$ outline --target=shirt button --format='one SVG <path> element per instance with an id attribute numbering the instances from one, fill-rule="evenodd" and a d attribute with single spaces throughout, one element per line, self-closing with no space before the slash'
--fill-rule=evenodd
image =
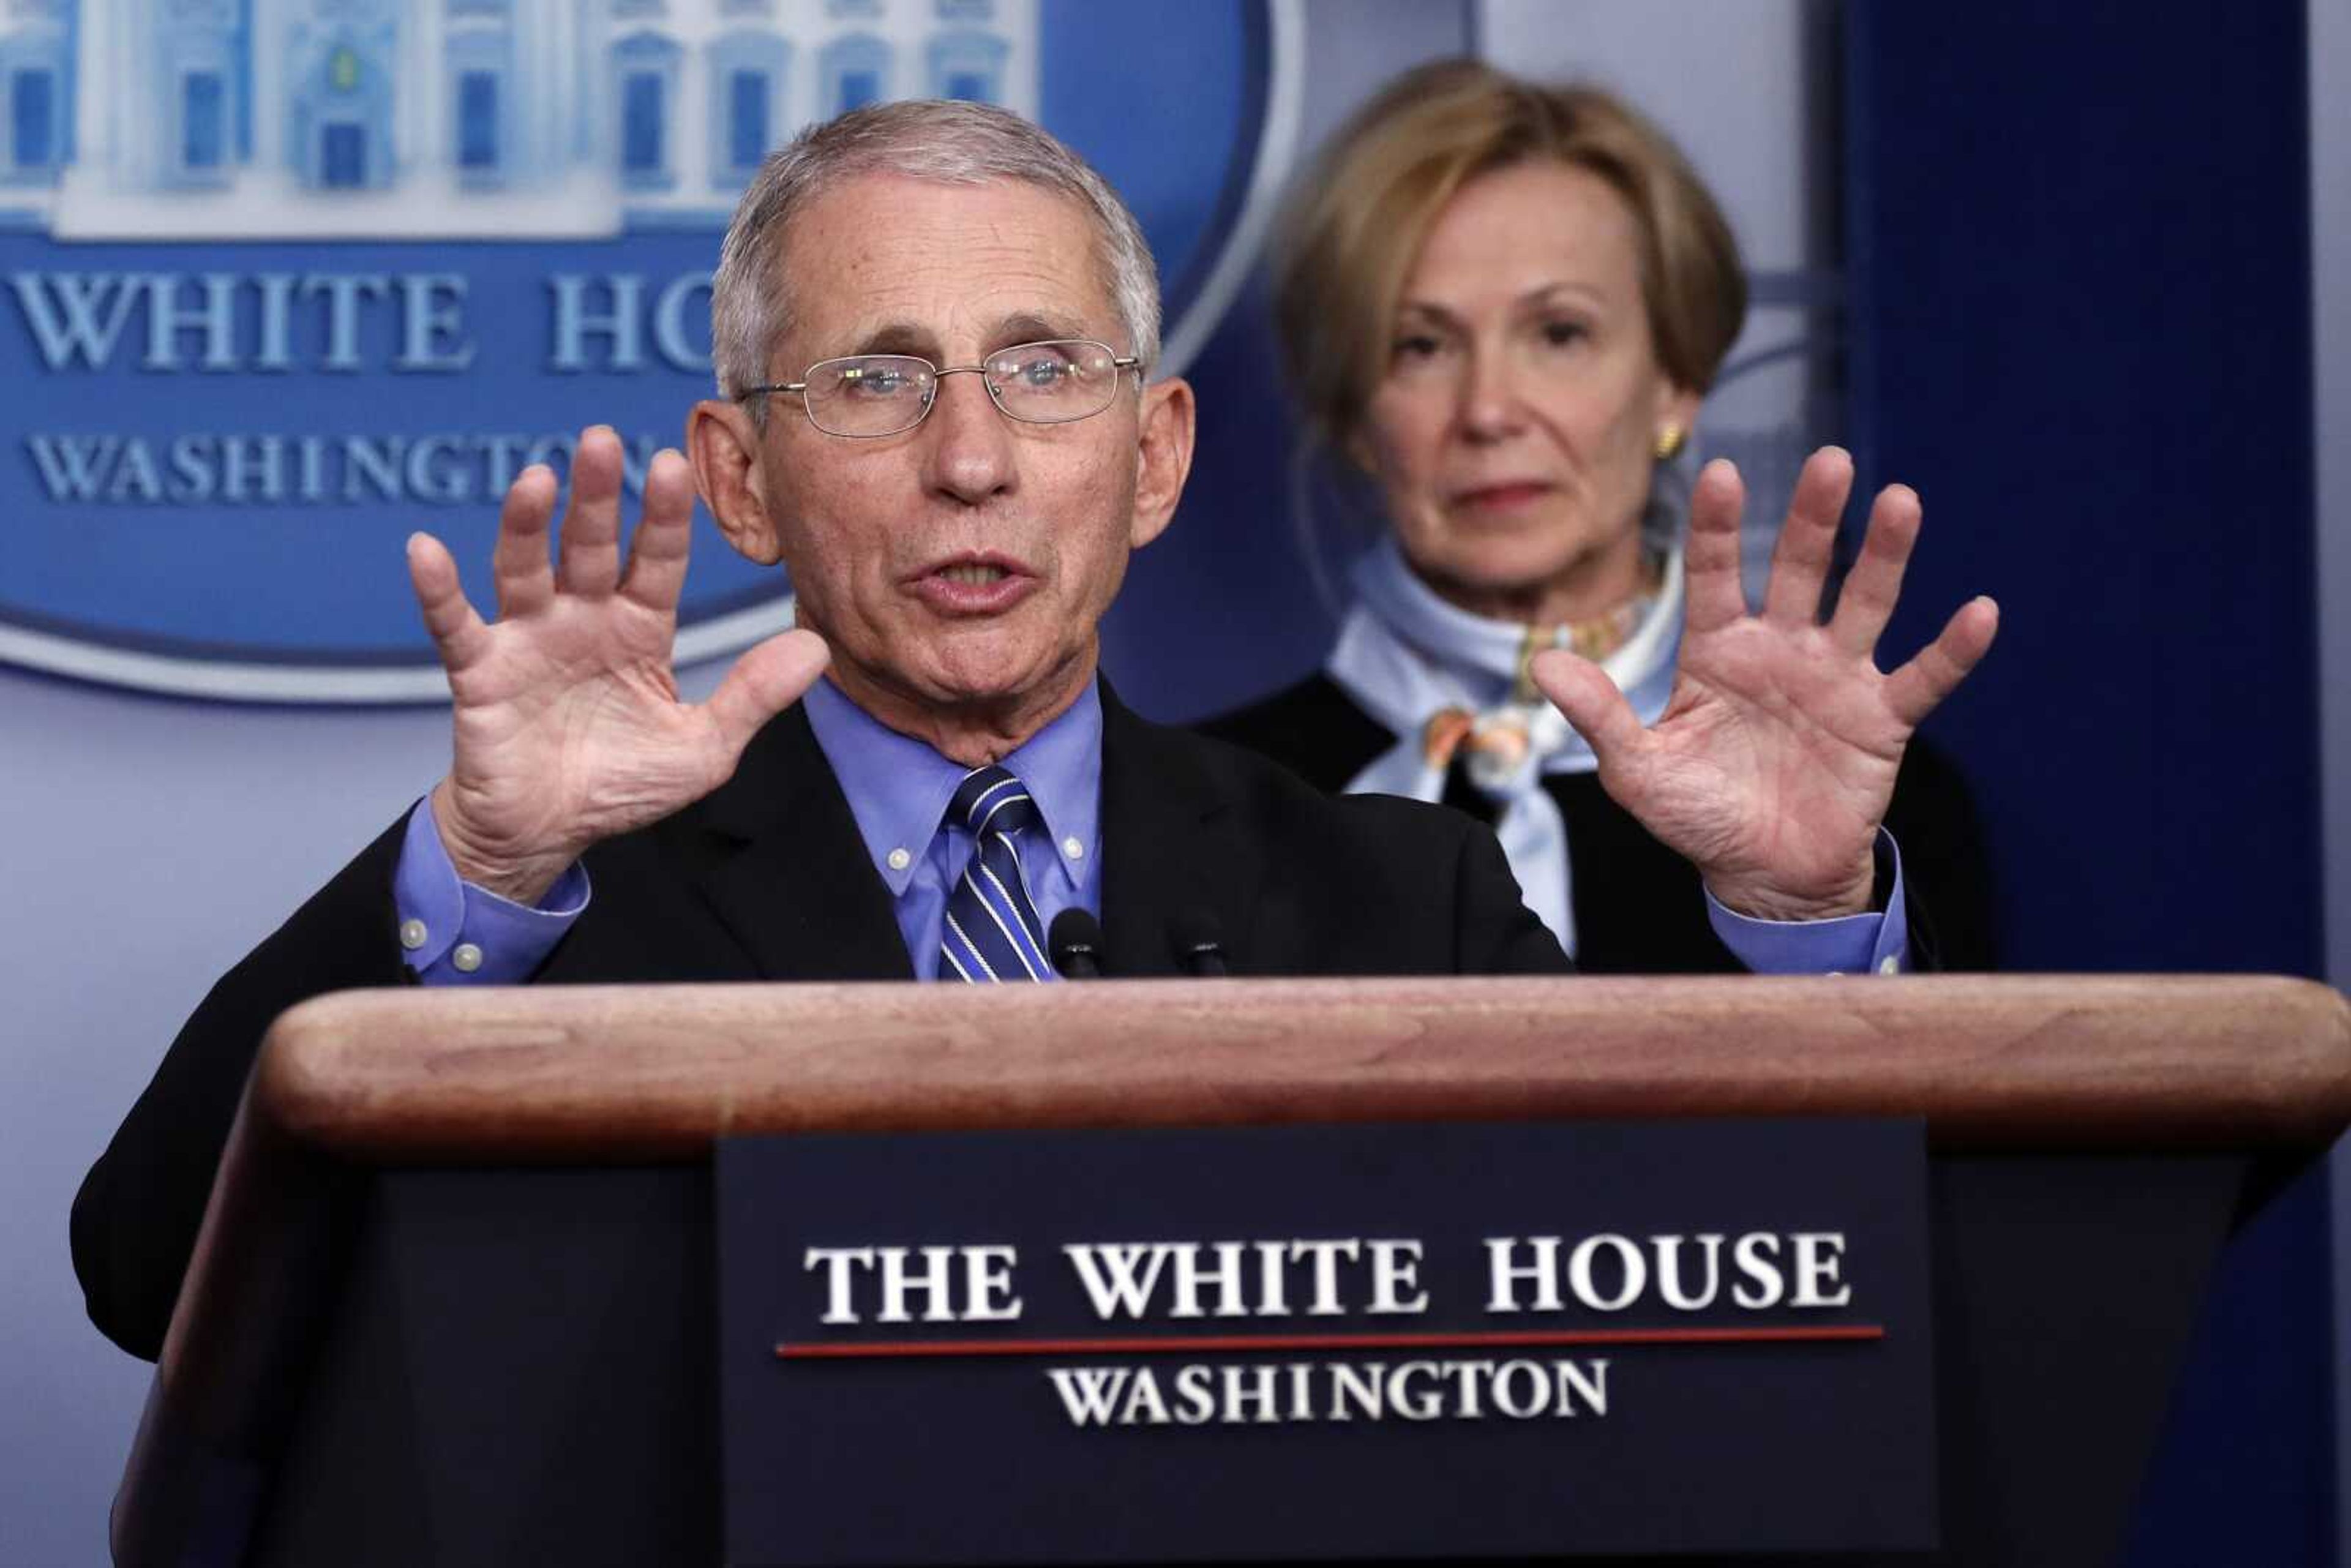
<path id="1" fill-rule="evenodd" d="M 887 863 L 893 871 L 904 871 L 910 865 L 912 857 L 908 850 L 903 847 L 891 849 L 886 857 Z"/>
<path id="2" fill-rule="evenodd" d="M 421 948 L 428 939 L 428 931 L 423 922 L 412 918 L 402 923 L 399 928 L 399 938 L 403 948 L 413 951 Z"/>
<path id="3" fill-rule="evenodd" d="M 469 973 L 478 970 L 482 964 L 484 956 L 481 947 L 472 943 L 460 943 L 454 949 L 451 956 L 453 966 L 461 972 Z"/>
<path id="4" fill-rule="evenodd" d="M 1065 838 L 1062 841 L 1061 848 L 1067 857 L 1074 860 L 1083 858 L 1085 851 L 1083 843 L 1073 835 Z"/>
<path id="5" fill-rule="evenodd" d="M 1879 974 L 1890 976 L 1900 973 L 1900 967 L 1896 956 L 1889 955 L 1882 958 L 1877 966 Z"/>

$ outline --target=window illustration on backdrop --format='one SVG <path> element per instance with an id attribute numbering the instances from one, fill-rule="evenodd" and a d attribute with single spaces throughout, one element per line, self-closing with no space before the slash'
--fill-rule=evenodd
<path id="1" fill-rule="evenodd" d="M 517 59 L 511 0 L 450 0 L 445 26 L 443 70 L 453 89 L 448 121 L 450 159 L 461 184 L 470 190 L 496 188 L 505 183 L 511 134 L 507 116 L 513 92 Z"/>
<path id="2" fill-rule="evenodd" d="M 393 95 L 401 66 L 399 0 L 338 0 L 317 6 L 319 16 L 302 19 L 288 30 L 291 94 L 286 141 L 299 183 L 309 190 L 347 192 L 389 187 L 394 173 Z"/>
<path id="3" fill-rule="evenodd" d="M 71 153 L 70 7 L 61 0 L 47 4 L 21 3 L 12 8 L 18 24 L 11 33 L 0 23 L 0 185 L 52 184 Z"/>
<path id="4" fill-rule="evenodd" d="M 656 32 L 636 31 L 612 45 L 613 100 L 619 104 L 618 164 L 623 184 L 631 190 L 660 190 L 673 184 L 674 176 L 671 166 L 672 113 L 676 99 L 682 51 L 674 42 Z"/>
<path id="5" fill-rule="evenodd" d="M 1034 115 L 1038 98 L 1040 0 L 12 0 L 0 9 L 0 226 L 41 229 L 66 239 L 612 235 L 638 225 L 720 224 L 761 160 L 810 120 L 897 96 L 925 94 L 991 101 Z"/>
<path id="6" fill-rule="evenodd" d="M 927 47 L 927 96 L 937 98 L 987 102 L 998 101 L 1008 47 L 997 35 L 961 27 L 935 37 Z"/>
<path id="7" fill-rule="evenodd" d="M 736 27 L 713 39 L 705 48 L 705 78 L 716 87 L 711 95 L 710 183 L 721 190 L 738 191 L 770 150 L 779 144 L 791 124 L 787 93 L 793 54 L 790 43 L 772 33 Z"/>
<path id="8" fill-rule="evenodd" d="M 835 115 L 893 97 L 891 86 L 892 50 L 881 38 L 870 33 L 854 33 L 835 39 L 824 47 L 820 75 L 824 87 L 822 99 L 827 115 Z"/>

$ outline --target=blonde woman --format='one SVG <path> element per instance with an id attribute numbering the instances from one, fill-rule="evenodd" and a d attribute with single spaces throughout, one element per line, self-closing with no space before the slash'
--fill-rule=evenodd
<path id="1" fill-rule="evenodd" d="M 1842 452 L 1816 453 L 1801 479 L 1761 616 L 1735 602 L 1740 485 L 1726 463 L 1688 479 L 1678 457 L 1746 310 L 1741 261 L 1717 203 L 1656 129 L 1604 91 L 1526 83 L 1478 62 L 1446 61 L 1400 78 L 1338 131 L 1297 189 L 1276 246 L 1275 306 L 1284 358 L 1309 442 L 1381 531 L 1349 575 L 1353 600 L 1326 667 L 1302 683 L 1205 727 L 1281 760 L 1325 789 L 1443 800 L 1494 824 L 1529 903 L 1588 972 L 1703 971 L 1756 964 L 1758 926 L 1849 915 L 1858 895 L 1888 920 L 1848 961 L 1878 968 L 1989 966 L 1991 948 L 1974 818 L 1957 774 L 1912 738 L 1919 671 L 1955 681 L 1991 642 L 1993 607 L 1971 602 L 1914 665 L 1881 675 L 1871 659 L 1918 522 L 1917 497 L 1898 486 L 1878 497 L 1869 537 L 1835 619 L 1819 624 L 1822 582 L 1853 472 Z M 1820 874 L 1792 899 L 1785 868 L 1809 864 Z M 1752 768 L 1761 794 L 1718 787 Z"/>

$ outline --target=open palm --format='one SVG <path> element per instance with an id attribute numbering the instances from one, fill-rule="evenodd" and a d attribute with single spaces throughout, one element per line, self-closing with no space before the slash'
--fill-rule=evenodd
<path id="1" fill-rule="evenodd" d="M 1687 613 L 1675 687 L 1659 720 L 1645 728 L 1600 668 L 1564 651 L 1541 654 L 1532 670 L 1543 691 L 1594 747 L 1603 786 L 1657 839 L 1696 863 L 1718 899 L 1743 914 L 1771 919 L 1814 919 L 1860 912 L 1870 905 L 1873 843 L 1911 733 L 1986 653 L 1997 631 L 1997 606 L 1981 597 L 1959 608 L 1930 645 L 1890 674 L 1877 669 L 1874 649 L 1893 612 L 1922 517 L 1917 497 L 1905 486 L 1889 486 L 1875 499 L 1862 550 L 1825 623 L 1818 613 L 1837 524 L 1854 479 L 1849 455 L 1828 447 L 1806 461 L 1779 538 L 1761 614 L 1748 613 L 1739 582 L 1739 531 L 1745 494 L 1734 465 L 1720 459 L 1706 466 L 1693 493 L 1686 568 Z"/>
<path id="2" fill-rule="evenodd" d="M 506 497 L 493 564 L 500 616 L 486 623 L 465 597 L 455 562 L 439 541 L 421 533 L 410 539 L 409 567 L 419 604 L 447 674 L 454 701 L 453 765 L 433 796 L 435 818 L 454 863 L 466 879 L 522 903 L 535 900 L 588 845 L 663 817 L 705 794 L 731 775 L 745 745 L 768 719 L 799 697 L 825 668 L 825 645 L 810 632 L 788 632 L 745 653 L 705 704 L 682 703 L 672 670 L 675 617 L 688 558 L 693 494 L 687 465 L 675 452 L 659 453 L 647 466 L 643 515 L 623 570 L 619 538 L 623 455 L 616 434 L 602 426 L 582 433 L 572 466 L 571 496 L 559 537 L 559 565 L 550 564 L 548 539 L 558 491 L 552 473 L 536 466 L 518 476 Z"/>

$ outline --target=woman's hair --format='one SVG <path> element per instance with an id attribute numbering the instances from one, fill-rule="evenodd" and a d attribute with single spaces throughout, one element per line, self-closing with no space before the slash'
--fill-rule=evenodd
<path id="1" fill-rule="evenodd" d="M 1541 87 L 1472 60 L 1444 60 L 1418 67 L 1388 85 L 1340 128 L 1294 189 L 1274 241 L 1274 310 L 1285 368 L 1316 444 L 1345 451 L 1387 366 L 1396 303 L 1422 242 L 1439 211 L 1463 185 L 1485 172 L 1552 160 L 1597 175 L 1624 199 L 1636 222 L 1639 277 L 1656 361 L 1675 386 L 1706 392 L 1744 320 L 1746 287 L 1735 241 L 1714 199 L 1683 156 L 1657 129 L 1610 93 L 1587 86 Z"/>

